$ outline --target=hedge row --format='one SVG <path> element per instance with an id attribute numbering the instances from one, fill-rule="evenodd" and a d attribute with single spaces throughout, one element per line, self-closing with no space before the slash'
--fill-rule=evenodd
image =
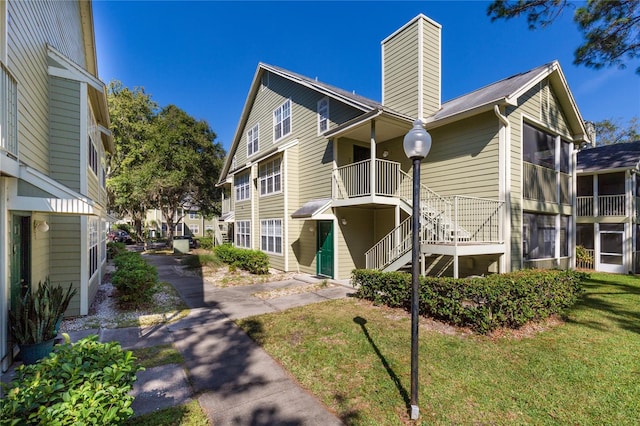
<path id="1" fill-rule="evenodd" d="M 584 273 L 566 270 L 524 270 L 511 273 L 464 279 L 421 277 L 419 286 L 420 300 L 419 311 L 420 315 L 432 317 L 457 326 L 468 326 L 480 333 L 485 334 L 499 327 L 517 328 L 532 320 L 543 319 L 573 305 L 582 292 L 581 282 L 588 276 Z M 358 288 L 357 297 L 392 307 L 410 310 L 411 296 L 411 274 L 396 272 L 385 273 L 372 270 L 354 270 L 352 274 L 353 282 Z"/>
<path id="2" fill-rule="evenodd" d="M 55 345 L 53 353 L 35 364 L 16 368 L 15 377 L 6 387 L 7 392 L 0 402 L 0 425 L 84 425 L 93 424 L 116 425 L 122 424 L 134 414 L 131 405 L 134 398 L 129 394 L 136 379 L 136 372 L 143 369 L 137 365 L 131 351 L 123 351 L 118 342 L 98 343 L 96 335 L 92 335 L 72 344 Z"/>
<path id="3" fill-rule="evenodd" d="M 216 254 L 222 261 L 231 265 L 248 271 L 254 274 L 269 274 L 269 258 L 264 252 L 256 250 L 243 249 L 235 247 L 229 244 L 224 244 L 215 247 L 214 250 Z"/>
<path id="4" fill-rule="evenodd" d="M 156 268 L 148 263 L 138 252 L 123 251 L 114 258 L 116 269 L 111 278 L 112 284 L 117 288 L 118 302 L 121 306 L 129 308 L 138 308 L 149 304 L 157 288 L 158 280 L 158 276 Z"/>

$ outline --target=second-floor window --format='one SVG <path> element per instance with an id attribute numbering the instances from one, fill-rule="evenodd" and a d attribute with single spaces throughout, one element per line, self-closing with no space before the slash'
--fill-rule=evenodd
<path id="1" fill-rule="evenodd" d="M 328 98 L 324 98 L 317 102 L 318 126 L 318 133 L 322 133 L 328 130 L 329 122 L 329 102 Z"/>
<path id="2" fill-rule="evenodd" d="M 188 216 L 190 220 L 193 220 L 198 219 L 198 212 L 196 211 L 189 211 Z"/>
<path id="3" fill-rule="evenodd" d="M 258 123 L 247 132 L 247 156 L 250 156 L 258 152 L 259 146 L 259 125 Z"/>
<path id="4" fill-rule="evenodd" d="M 240 201 L 249 199 L 250 195 L 249 174 L 245 173 L 246 174 L 240 175 L 235 177 L 235 191 L 236 201 Z"/>
<path id="5" fill-rule="evenodd" d="M 280 106 L 273 112 L 274 122 L 274 141 L 276 141 L 287 135 L 291 132 L 291 101 L 288 99 Z"/>
<path id="6" fill-rule="evenodd" d="M 282 180 L 281 175 L 281 159 L 278 158 L 260 165 L 259 172 L 260 194 L 262 196 L 281 192 L 281 184 Z"/>
<path id="7" fill-rule="evenodd" d="M 91 137 L 88 137 L 88 154 L 89 166 L 96 176 L 98 176 L 98 162 L 99 164 L 98 153 L 96 147 Z"/>

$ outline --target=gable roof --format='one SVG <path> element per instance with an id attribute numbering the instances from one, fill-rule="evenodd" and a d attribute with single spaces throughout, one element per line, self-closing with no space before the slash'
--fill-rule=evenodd
<path id="1" fill-rule="evenodd" d="M 507 105 L 517 105 L 518 98 L 547 77 L 554 88 L 576 142 L 589 141 L 586 128 L 559 64 L 556 60 L 525 72 L 514 75 L 443 103 L 439 111 L 424 119 L 426 128 L 431 129 L 487 111 L 493 110 L 494 106 Z M 222 184 L 229 171 L 233 155 L 241 138 L 240 130 L 245 126 L 250 110 L 251 102 L 260 86 L 261 78 L 264 72 L 271 72 L 361 110 L 364 114 L 324 133 L 328 137 L 334 137 L 348 131 L 360 128 L 369 121 L 380 117 L 396 124 L 396 133 L 403 130 L 404 125 L 409 129 L 414 119 L 387 107 L 376 101 L 276 66 L 259 63 L 228 155 L 225 162 L 218 184 Z"/>
<path id="2" fill-rule="evenodd" d="M 640 169 L 640 141 L 634 141 L 636 142 L 622 143 L 602 146 L 579 151 L 577 155 L 577 172 L 595 172 L 609 170 L 615 170 Z"/>

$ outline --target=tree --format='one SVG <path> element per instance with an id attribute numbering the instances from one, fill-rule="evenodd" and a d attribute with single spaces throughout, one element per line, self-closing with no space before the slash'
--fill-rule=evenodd
<path id="1" fill-rule="evenodd" d="M 605 66 L 617 65 L 620 69 L 625 67 L 625 59 L 630 61 L 640 56 L 640 2 L 636 0 L 588 0 L 586 5 L 576 8 L 573 19 L 584 36 L 584 43 L 574 51 L 574 64 L 599 69 Z M 530 29 L 535 29 L 539 26 L 544 27 L 550 24 L 562 13 L 565 8 L 575 8 L 574 4 L 568 0 L 494 0 L 488 8 L 487 13 L 493 21 L 500 19 L 510 19 L 525 14 Z M 640 75 L 640 66 L 635 71 Z"/>
<path id="2" fill-rule="evenodd" d="M 638 122 L 638 117 L 634 117 L 629 120 L 627 124 L 620 124 L 620 122 L 616 120 L 607 119 L 593 123 L 595 128 L 596 136 L 596 145 L 598 146 L 629 142 L 640 141 L 640 125 Z"/>
<path id="3" fill-rule="evenodd" d="M 148 194 L 153 205 L 161 210 L 167 223 L 167 238 L 172 241 L 175 224 L 180 222 L 186 212 L 195 208 L 205 216 L 219 213 L 218 203 L 221 191 L 215 185 L 222 168 L 225 151 L 219 143 L 214 142 L 216 135 L 205 121 L 195 119 L 175 105 L 169 105 L 161 110 L 154 121 L 154 132 L 141 175 L 144 179 L 148 179 Z"/>
<path id="4" fill-rule="evenodd" d="M 138 236 L 142 235 L 142 228 L 145 211 L 149 204 L 147 187 L 149 183 L 148 177 L 141 173 L 148 144 L 152 135 L 152 123 L 158 106 L 141 87 L 131 90 L 125 87 L 118 81 L 109 82 L 107 97 L 111 121 L 111 130 L 114 137 L 115 151 L 111 159 L 107 174 L 107 187 L 110 208 L 117 213 L 131 217 Z"/>

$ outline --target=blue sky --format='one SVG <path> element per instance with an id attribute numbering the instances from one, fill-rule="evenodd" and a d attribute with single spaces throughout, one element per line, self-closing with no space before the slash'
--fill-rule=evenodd
<path id="1" fill-rule="evenodd" d="M 100 79 L 104 81 L 119 80 L 127 87 L 143 87 L 160 106 L 175 104 L 196 118 L 206 120 L 226 149 L 230 147 L 249 88 L 259 62 L 276 65 L 379 101 L 381 97 L 381 41 L 418 14 L 423 13 L 442 25 L 442 90 L 443 102 L 514 74 L 523 72 L 553 60 L 559 60 L 584 120 L 616 119 L 625 124 L 632 116 L 640 116 L 640 77 L 633 73 L 640 61 L 629 63 L 626 69 L 609 68 L 594 70 L 573 65 L 573 52 L 582 39 L 572 20 L 572 12 L 567 12 L 549 28 L 528 31 L 525 18 L 493 22 L 486 16 L 487 1 L 437 1 L 403 2 L 363 1 L 286 2 L 158 1 L 109 1 L 95 0 L 93 5 Z"/>

